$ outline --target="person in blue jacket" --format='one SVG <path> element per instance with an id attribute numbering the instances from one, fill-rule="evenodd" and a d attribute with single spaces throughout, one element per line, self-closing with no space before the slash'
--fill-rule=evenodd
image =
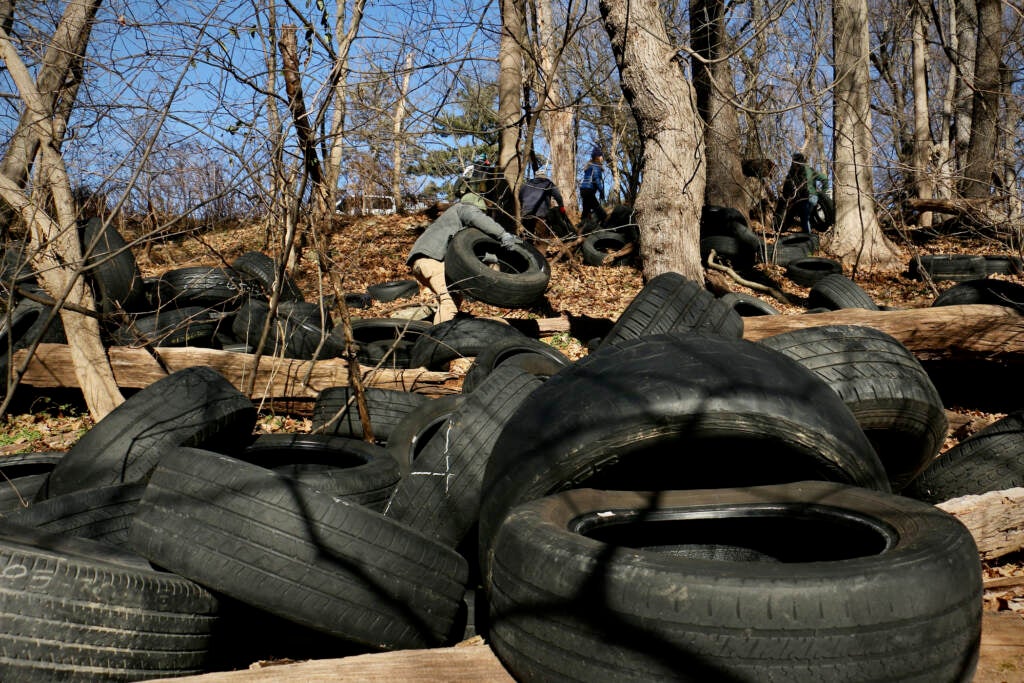
<path id="1" fill-rule="evenodd" d="M 607 215 L 601 204 L 605 197 L 604 169 L 603 164 L 603 151 L 596 146 L 591 153 L 591 159 L 584 168 L 581 182 L 579 186 L 582 206 L 581 222 L 586 221 L 591 215 L 595 215 L 601 224 L 606 220 Z"/>

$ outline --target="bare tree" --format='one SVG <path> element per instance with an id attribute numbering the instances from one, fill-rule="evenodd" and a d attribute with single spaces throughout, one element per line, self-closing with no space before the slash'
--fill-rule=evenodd
<path id="1" fill-rule="evenodd" d="M 935 191 L 934 174 L 931 168 L 934 146 L 929 123 L 929 103 L 927 83 L 927 60 L 926 26 L 924 10 L 920 2 L 915 2 L 911 9 L 913 24 L 913 66 L 912 70 L 914 102 L 914 135 L 913 170 L 917 197 L 921 199 L 931 199 Z M 930 226 L 932 221 L 932 212 L 922 212 L 918 217 L 918 225 L 925 227 Z"/>
<path id="2" fill-rule="evenodd" d="M 525 2 L 521 0 L 500 0 L 502 26 L 498 57 L 499 65 L 498 88 L 499 92 L 498 119 L 500 130 L 498 168 L 502 170 L 504 185 L 500 183 L 495 195 L 506 227 L 511 227 L 512 222 L 518 219 L 519 213 L 517 189 L 523 178 L 523 166 L 520 145 L 522 134 L 522 93 L 524 74 L 524 48 L 527 42 Z"/>
<path id="3" fill-rule="evenodd" d="M 835 226 L 827 246 L 849 269 L 873 268 L 894 270 L 901 265 L 898 253 L 883 233 L 877 218 L 873 195 L 872 157 L 873 153 L 868 64 L 869 56 L 869 24 L 866 0 L 833 0 L 833 34 L 835 79 L 834 96 L 834 116 L 835 130 L 833 148 L 835 183 Z"/>
<path id="4" fill-rule="evenodd" d="M 643 144 L 643 181 L 634 206 L 641 235 L 640 248 L 644 276 L 649 279 L 664 272 L 675 271 L 699 283 L 704 279 L 699 250 L 699 221 L 704 197 L 705 175 L 703 138 L 692 85 L 685 77 L 679 63 L 679 56 L 669 39 L 661 7 L 656 0 L 601 0 L 600 9 L 616 60 L 624 93 L 633 111 Z"/>
<path id="5" fill-rule="evenodd" d="M 978 25 L 970 137 L 963 170 L 964 178 L 961 190 L 963 197 L 983 198 L 990 196 L 998 146 L 998 126 L 1001 95 L 1000 66 L 1003 45 L 1002 32 L 1002 0 L 976 0 Z"/>

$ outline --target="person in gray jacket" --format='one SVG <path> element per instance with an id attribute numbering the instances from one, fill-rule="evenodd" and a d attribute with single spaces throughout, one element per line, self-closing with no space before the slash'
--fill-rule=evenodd
<path id="1" fill-rule="evenodd" d="M 459 202 L 450 207 L 431 223 L 414 243 L 406 262 L 417 281 L 434 293 L 439 302 L 433 320 L 434 325 L 453 319 L 458 312 L 458 308 L 446 286 L 444 261 L 450 240 L 459 232 L 468 227 L 473 227 L 498 240 L 502 247 L 507 249 L 521 242 L 519 238 L 508 232 L 476 206 L 466 202 Z"/>

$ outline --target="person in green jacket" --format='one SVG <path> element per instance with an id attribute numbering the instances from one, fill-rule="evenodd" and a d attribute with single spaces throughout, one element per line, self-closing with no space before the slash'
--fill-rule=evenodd
<path id="1" fill-rule="evenodd" d="M 795 218 L 799 218 L 802 230 L 807 233 L 812 233 L 811 219 L 821 195 L 828 192 L 828 178 L 810 165 L 802 152 L 793 152 L 792 163 L 784 181 L 776 213 L 778 229 L 784 230 Z"/>

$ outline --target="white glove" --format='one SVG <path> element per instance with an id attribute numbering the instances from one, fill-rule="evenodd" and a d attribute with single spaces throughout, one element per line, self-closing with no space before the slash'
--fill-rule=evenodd
<path id="1" fill-rule="evenodd" d="M 501 235 L 499 242 L 502 248 L 509 249 L 517 244 L 521 244 L 523 242 L 510 232 L 506 232 Z"/>

